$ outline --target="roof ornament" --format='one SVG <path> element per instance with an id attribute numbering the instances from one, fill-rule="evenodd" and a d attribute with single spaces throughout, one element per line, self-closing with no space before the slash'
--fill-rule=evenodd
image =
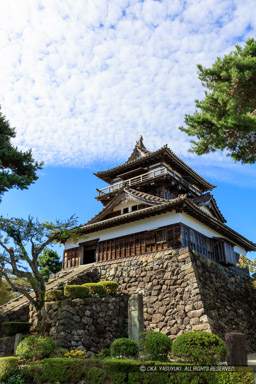
<path id="1" fill-rule="evenodd" d="M 132 153 L 126 163 L 126 164 L 131 162 L 132 161 L 137 160 L 151 153 L 147 150 L 143 142 L 143 138 L 142 134 L 136 142 L 135 147 Z"/>
<path id="2" fill-rule="evenodd" d="M 138 149 L 146 149 L 143 143 L 143 136 L 141 135 L 139 139 L 137 141 L 135 147 Z"/>

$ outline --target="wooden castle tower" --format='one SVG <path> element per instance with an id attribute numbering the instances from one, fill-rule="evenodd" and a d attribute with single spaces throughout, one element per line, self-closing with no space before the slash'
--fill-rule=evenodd
<path id="1" fill-rule="evenodd" d="M 256 250 L 256 245 L 226 225 L 226 221 L 221 213 L 213 196 L 210 192 L 215 186 L 209 183 L 180 159 L 166 146 L 154 152 L 148 151 L 143 143 L 143 137 L 139 138 L 130 157 L 124 164 L 108 170 L 95 173 L 97 177 L 110 185 L 98 191 L 96 199 L 102 203 L 104 207 L 102 211 L 82 227 L 86 238 L 75 244 L 70 240 L 66 240 L 63 261 L 63 269 L 95 262 L 101 262 L 153 252 L 169 248 L 177 249 L 188 246 L 199 254 L 227 266 L 236 266 L 240 254 L 245 255 L 247 251 Z"/>

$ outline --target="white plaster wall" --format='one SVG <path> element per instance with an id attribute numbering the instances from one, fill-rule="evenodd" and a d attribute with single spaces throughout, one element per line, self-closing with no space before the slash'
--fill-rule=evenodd
<path id="1" fill-rule="evenodd" d="M 154 229 L 164 226 L 174 224 L 180 222 L 186 225 L 208 237 L 221 237 L 228 240 L 228 238 L 226 238 L 222 235 L 196 220 L 190 216 L 184 213 L 173 213 L 168 212 L 160 215 L 144 219 L 139 220 L 132 223 L 124 224 L 104 230 L 95 232 L 87 235 L 76 244 L 69 240 L 65 243 L 65 250 L 79 245 L 79 242 L 90 241 L 95 239 L 99 239 L 99 241 L 102 241 L 131 234 Z M 240 253 L 246 255 L 245 250 L 239 246 L 235 246 L 235 251 Z"/>

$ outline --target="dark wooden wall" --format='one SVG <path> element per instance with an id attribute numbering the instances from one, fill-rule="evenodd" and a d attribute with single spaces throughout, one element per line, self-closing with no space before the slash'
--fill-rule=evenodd
<path id="1" fill-rule="evenodd" d="M 180 225 L 176 224 L 167 227 L 163 227 L 156 230 L 140 232 L 140 233 L 130 235 L 99 242 L 97 257 L 97 261 L 104 261 L 138 255 L 145 253 L 152 252 L 169 248 L 179 248 L 181 245 L 181 238 Z"/>

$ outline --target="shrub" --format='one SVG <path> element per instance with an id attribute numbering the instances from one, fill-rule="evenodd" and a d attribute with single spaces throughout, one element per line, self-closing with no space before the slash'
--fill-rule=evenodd
<path id="1" fill-rule="evenodd" d="M 89 293 L 89 291 L 88 287 L 83 286 L 79 285 L 66 285 L 64 288 L 64 294 L 66 297 L 70 297 L 71 299 L 82 298 L 88 297 Z"/>
<path id="2" fill-rule="evenodd" d="M 23 367 L 24 374 L 27 379 L 27 382 L 40 384 L 46 382 L 51 384 L 62 383 L 76 383 L 84 377 L 85 377 L 88 371 L 96 362 L 89 359 L 78 359 L 56 358 L 48 358 L 43 360 L 32 362 Z"/>
<path id="3" fill-rule="evenodd" d="M 172 340 L 166 335 L 159 332 L 149 331 L 145 331 L 140 334 L 141 337 L 140 344 L 142 351 L 146 353 L 146 355 L 149 355 L 150 359 L 155 360 L 163 361 L 168 359 L 168 355 L 171 351 L 172 345 Z"/>
<path id="4" fill-rule="evenodd" d="M 103 285 L 99 283 L 87 283 L 82 285 L 84 286 L 82 287 L 87 287 L 89 290 L 89 294 L 92 295 L 105 295 L 106 293 L 106 291 Z"/>
<path id="5" fill-rule="evenodd" d="M 68 350 L 69 349 L 62 348 L 58 348 L 60 349 L 55 349 L 54 353 L 49 357 L 61 357 L 63 358 L 66 352 L 67 354 Z"/>
<path id="6" fill-rule="evenodd" d="M 52 290 L 50 291 L 46 291 L 45 294 L 45 301 L 47 302 L 54 301 L 58 301 L 64 299 L 65 297 L 62 291 L 60 290 Z"/>
<path id="7" fill-rule="evenodd" d="M 112 294 L 112 295 L 117 293 L 118 285 L 118 283 L 113 281 L 101 281 L 100 284 L 103 285 L 107 293 L 108 294 Z"/>
<path id="8" fill-rule="evenodd" d="M 213 334 L 206 332 L 200 331 L 191 332 L 185 333 L 177 337 L 173 344 L 172 353 L 177 357 L 184 359 L 193 363 L 204 365 L 216 365 L 225 358 L 227 354 L 227 350 L 222 340 L 217 336 Z"/>
<path id="9" fill-rule="evenodd" d="M 10 372 L 10 375 L 7 375 L 9 376 L 2 380 L 1 379 L 1 384 L 26 384 L 25 381 L 25 377 L 24 379 L 21 369 L 19 367 L 15 369 L 16 370 Z"/>
<path id="10" fill-rule="evenodd" d="M 33 360 L 39 360 L 49 356 L 54 352 L 56 346 L 54 342 L 50 337 L 34 336 L 30 336 L 21 341 L 21 342 L 18 346 L 16 351 L 16 355 L 20 358 L 22 359 Z"/>
<path id="11" fill-rule="evenodd" d="M 104 383 L 105 380 L 107 376 L 103 369 L 101 368 L 96 367 L 92 367 L 88 372 L 87 379 L 89 379 L 92 384 L 100 384 Z"/>
<path id="12" fill-rule="evenodd" d="M 97 354 L 96 356 L 99 358 L 103 359 L 107 357 L 110 357 L 111 356 L 110 351 L 110 350 L 106 348 L 102 348 Z"/>
<path id="13" fill-rule="evenodd" d="M 9 376 L 10 376 L 10 374 L 18 368 L 18 358 L 16 357 L 2 357 L 4 358 L 0 358 L 0 381 L 1 383 L 3 379 Z"/>
<path id="14" fill-rule="evenodd" d="M 86 351 L 75 350 L 71 350 L 71 351 L 65 353 L 64 356 L 67 358 L 83 358 L 87 357 L 84 355 L 86 355 Z"/>
<path id="15" fill-rule="evenodd" d="M 12 336 L 17 334 L 18 333 L 28 333 L 30 329 L 31 325 L 30 323 L 26 322 L 3 322 L 2 324 L 4 332 L 6 336 Z"/>
<path id="16" fill-rule="evenodd" d="M 139 347 L 137 343 L 137 342 L 127 338 L 120 338 L 116 340 L 111 344 L 110 348 L 110 352 L 112 357 L 137 357 L 139 352 Z"/>

